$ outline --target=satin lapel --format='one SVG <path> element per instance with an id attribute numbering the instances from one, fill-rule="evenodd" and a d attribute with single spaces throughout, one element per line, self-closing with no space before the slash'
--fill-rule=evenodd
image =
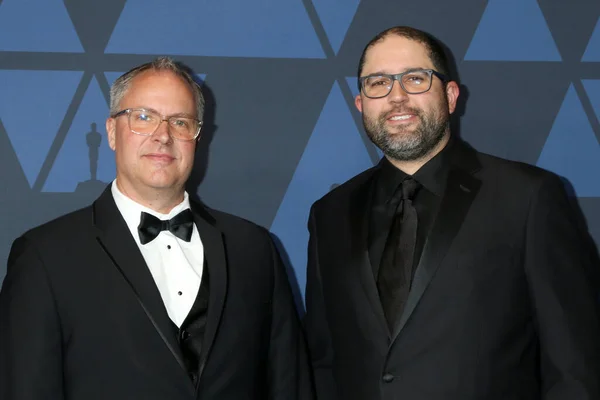
<path id="1" fill-rule="evenodd" d="M 349 216 L 345 217 L 350 224 L 350 251 L 346 253 L 351 256 L 347 264 L 354 270 L 358 270 L 358 276 L 372 310 L 383 332 L 389 333 L 378 292 L 368 251 L 368 236 L 369 224 L 370 196 L 373 180 L 372 176 L 359 184 L 350 198 Z"/>
<path id="2" fill-rule="evenodd" d="M 201 375 L 205 366 L 207 358 L 212 347 L 219 325 L 224 305 L 226 295 L 227 279 L 227 268 L 223 234 L 215 225 L 216 221 L 203 206 L 193 202 L 192 209 L 194 213 L 195 223 L 204 247 L 204 255 L 206 259 L 206 264 L 209 271 L 209 297 L 208 312 L 206 328 L 204 335 L 199 374 Z"/>
<path id="3" fill-rule="evenodd" d="M 110 259 L 113 266 L 123 277 L 132 290 L 144 311 L 172 354 L 183 370 L 187 372 L 178 343 L 172 332 L 172 323 L 169 317 L 156 284 L 132 236 L 113 199 L 109 186 L 93 205 L 94 211 L 94 223 L 97 229 L 97 239 L 99 244 Z"/>
<path id="4" fill-rule="evenodd" d="M 461 169 L 452 169 L 449 173 L 445 192 L 435 222 L 424 246 L 421 258 L 417 267 L 412 285 L 403 314 L 394 331 L 392 338 L 392 343 L 404 327 L 415 309 L 458 232 L 467 213 L 480 187 L 480 182 L 469 173 Z"/>

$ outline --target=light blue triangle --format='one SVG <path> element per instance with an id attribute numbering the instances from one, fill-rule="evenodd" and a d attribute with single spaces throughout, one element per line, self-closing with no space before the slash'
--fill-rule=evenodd
<path id="1" fill-rule="evenodd" d="M 34 183 L 60 126 L 82 76 L 82 72 L 76 71 L 36 71 L 0 70 L 0 115 L 10 140 L 30 185 Z"/>
<path id="2" fill-rule="evenodd" d="M 63 2 L 59 0 L 3 0 L 0 5 L 0 51 L 47 52 L 72 52 L 79 53 L 83 52 L 83 48 Z"/>
<path id="3" fill-rule="evenodd" d="M 489 0 L 480 22 L 465 56 L 465 60 L 500 61 L 561 61 L 561 57 L 542 12 L 536 0 Z"/>
<path id="4" fill-rule="evenodd" d="M 108 116 L 108 108 L 104 96 L 95 77 L 90 83 L 61 148 L 43 188 L 43 192 L 74 192 L 78 184 L 91 179 L 89 148 L 87 142 L 87 135 L 91 130 L 91 124 L 96 123 L 96 131 L 100 136 L 100 145 L 98 149 L 97 180 L 107 183 L 115 179 L 116 173 L 113 152 L 108 145 L 105 123 Z"/>
<path id="5" fill-rule="evenodd" d="M 600 17 L 597 22 L 594 30 L 591 36 L 586 49 L 582 58 L 582 61 L 589 62 L 600 62 Z"/>
<path id="6" fill-rule="evenodd" d="M 199 80 L 197 82 L 201 85 L 199 86 L 204 86 L 204 85 L 206 78 L 206 74 L 196 74 L 196 78 Z"/>
<path id="7" fill-rule="evenodd" d="M 329 191 L 333 185 L 340 184 L 364 170 L 373 166 L 338 84 L 334 83 L 333 87 L 297 167 L 270 230 L 280 239 L 288 255 L 297 277 L 298 282 L 303 294 L 305 285 L 306 249 L 308 241 L 306 226 L 311 204 Z"/>
<path id="8" fill-rule="evenodd" d="M 324 58 L 324 53 L 301 0 L 254 0 L 180 0 L 176 1 L 142 0 L 127 1 L 105 51 L 107 53 L 152 54 L 194 55 L 201 56 L 303 58 Z"/>
<path id="9" fill-rule="evenodd" d="M 358 85 L 357 81 L 357 77 L 346 77 L 346 81 L 350 89 L 353 96 L 354 97 L 356 97 L 359 93 Z"/>
<path id="10" fill-rule="evenodd" d="M 104 73 L 106 78 L 110 88 L 115 80 L 125 73 L 126 72 L 116 72 L 112 71 L 110 72 L 106 72 Z"/>
<path id="11" fill-rule="evenodd" d="M 587 94 L 589 98 L 595 113 L 598 120 L 600 120 L 600 80 L 582 80 L 583 84 Z"/>
<path id="12" fill-rule="evenodd" d="M 311 0 L 317 12 L 334 51 L 337 53 L 344 40 L 347 31 L 354 17 L 359 4 L 361 0 Z"/>
<path id="13" fill-rule="evenodd" d="M 569 88 L 537 163 L 540 167 L 550 170 L 565 178 L 572 184 L 576 194 L 580 197 L 600 197 L 600 181 L 597 177 L 597 173 L 600 169 L 600 146 L 573 85 Z"/>

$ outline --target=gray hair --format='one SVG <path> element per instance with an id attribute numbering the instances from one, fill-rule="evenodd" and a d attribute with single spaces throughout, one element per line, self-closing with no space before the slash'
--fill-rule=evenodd
<path id="1" fill-rule="evenodd" d="M 110 90 L 110 115 L 112 116 L 119 112 L 120 102 L 128 90 L 133 79 L 141 73 L 148 70 L 159 71 L 168 71 L 183 79 L 192 91 L 196 107 L 197 119 L 203 120 L 205 101 L 200 86 L 193 78 L 191 69 L 180 62 L 175 62 L 171 57 L 158 57 L 152 61 L 136 67 L 127 72 L 114 81 Z"/>

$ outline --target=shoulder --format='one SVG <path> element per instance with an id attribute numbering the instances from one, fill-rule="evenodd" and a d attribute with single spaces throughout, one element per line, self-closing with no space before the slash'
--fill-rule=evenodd
<path id="1" fill-rule="evenodd" d="M 54 242 L 75 237 L 80 237 L 83 232 L 89 229 L 93 226 L 93 215 L 91 205 L 87 207 L 65 214 L 26 231 L 22 236 L 30 240 Z"/>
<path id="2" fill-rule="evenodd" d="M 332 206 L 336 207 L 345 202 L 359 189 L 363 187 L 370 182 L 375 173 L 378 169 L 378 166 L 374 166 L 349 179 L 349 180 L 338 186 L 333 189 L 316 201 L 313 205 L 314 208 L 328 207 Z"/>
<path id="3" fill-rule="evenodd" d="M 481 176 L 490 179 L 494 179 L 499 184 L 503 184 L 512 186 L 516 189 L 526 186 L 533 188 L 545 184 L 562 184 L 561 178 L 554 173 L 533 165 L 518 161 L 510 160 L 479 152 L 476 153 L 481 164 Z"/>
<path id="4" fill-rule="evenodd" d="M 8 265 L 14 263 L 18 259 L 22 257 L 33 257 L 38 259 L 42 259 L 49 256 L 68 256 L 67 249 L 75 243 L 79 243 L 82 237 L 91 232 L 92 216 L 91 207 L 88 207 L 69 213 L 30 229 L 14 240 L 12 244 L 8 259 Z"/>
<path id="5" fill-rule="evenodd" d="M 194 201 L 190 201 L 193 210 L 209 223 L 222 232 L 229 238 L 233 237 L 234 238 L 238 237 L 242 238 L 257 237 L 263 238 L 269 236 L 268 230 L 254 222 L 244 218 L 209 207 L 205 204 Z"/>

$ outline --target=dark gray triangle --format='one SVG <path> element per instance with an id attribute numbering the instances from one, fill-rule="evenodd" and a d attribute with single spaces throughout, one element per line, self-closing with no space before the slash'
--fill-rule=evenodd
<path id="1" fill-rule="evenodd" d="M 574 63 L 579 64 L 588 44 L 588 43 L 600 14 L 600 1 L 578 0 L 569 0 L 569 3 L 562 0 L 538 0 L 539 5 L 544 15 L 552 34 L 554 40 L 565 63 Z"/>
<path id="2" fill-rule="evenodd" d="M 83 46 L 87 53 L 102 54 L 124 7 L 126 0 L 112 0 L 92 1 L 70 0 L 64 0 L 65 5 Z"/>

